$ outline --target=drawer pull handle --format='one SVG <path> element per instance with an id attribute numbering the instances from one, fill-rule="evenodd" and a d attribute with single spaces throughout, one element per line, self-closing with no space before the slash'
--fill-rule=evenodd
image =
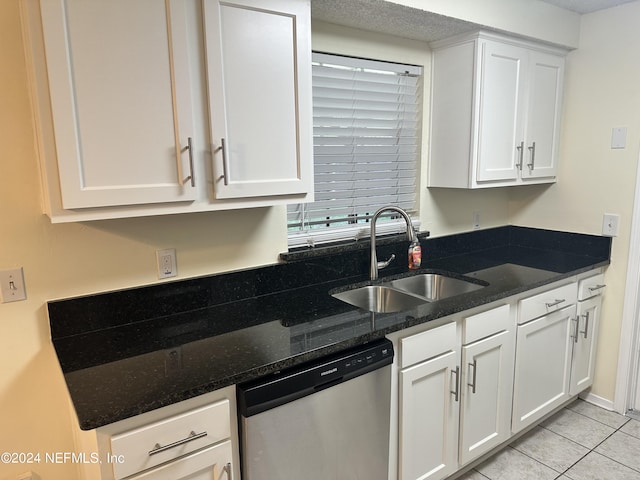
<path id="1" fill-rule="evenodd" d="M 588 288 L 589 291 L 592 292 L 599 290 L 607 286 L 605 285 L 607 284 L 599 284 Z"/>
<path id="2" fill-rule="evenodd" d="M 574 343 L 578 343 L 579 333 L 579 316 L 575 316 L 577 317 L 571 320 L 575 322 L 575 334 L 570 336 L 573 338 L 574 342 Z"/>
<path id="3" fill-rule="evenodd" d="M 223 466 L 222 473 L 226 473 L 228 480 L 232 480 L 231 465 L 231 463 L 227 463 L 224 467 Z"/>
<path id="4" fill-rule="evenodd" d="M 167 445 L 163 446 L 157 443 L 152 450 L 148 452 L 149 456 L 155 455 L 168 450 L 179 446 L 187 443 L 207 436 L 207 432 L 205 431 L 197 434 L 193 431 L 191 431 L 188 437 L 182 439 Z"/>
<path id="5" fill-rule="evenodd" d="M 557 299 L 553 302 L 549 302 L 545 303 L 545 304 L 547 308 L 551 308 L 556 306 L 566 301 L 565 299 Z"/>

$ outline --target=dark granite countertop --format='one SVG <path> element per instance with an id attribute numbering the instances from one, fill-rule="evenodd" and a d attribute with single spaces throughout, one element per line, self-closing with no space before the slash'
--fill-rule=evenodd
<path id="1" fill-rule="evenodd" d="M 385 336 L 390 333 L 514 295 L 609 263 L 611 238 L 508 226 L 421 241 L 425 252 L 422 271 L 446 271 L 486 281 L 489 285 L 479 290 L 398 313 L 374 314 L 360 310 L 332 297 L 329 291 L 367 282 L 368 250 L 360 247 L 355 251 L 345 246 L 314 253 L 288 254 L 284 263 L 265 267 L 83 297 L 48 302 L 52 340 L 82 429 L 91 429 L 230 385 L 242 382 Z M 393 251 L 401 258 L 409 244 L 401 238 L 380 243 L 379 258 L 386 258 Z M 406 266 L 400 264 L 380 272 L 390 276 L 406 274 Z"/>

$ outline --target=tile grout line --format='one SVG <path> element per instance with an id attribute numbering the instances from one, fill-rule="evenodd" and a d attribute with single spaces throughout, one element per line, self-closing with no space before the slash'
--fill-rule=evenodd
<path id="1" fill-rule="evenodd" d="M 602 422 L 587 415 L 575 411 L 568 407 L 564 407 L 568 410 L 583 417 L 596 422 L 600 424 L 613 429 L 613 431 L 592 448 L 587 447 L 559 433 L 549 429 L 542 425 L 538 426 L 546 430 L 588 450 L 588 451 L 572 464 L 563 471 L 559 472 L 552 467 L 533 457 L 512 447 L 511 444 L 507 447 L 514 449 L 519 453 L 544 466 L 559 474 L 556 479 L 565 475 L 566 475 L 569 470 L 591 453 L 599 446 L 621 429 L 630 420 L 629 418 L 621 425 L 616 428 Z M 637 472 L 634 468 L 625 465 L 598 452 L 594 452 L 620 464 Z"/>
<path id="2" fill-rule="evenodd" d="M 618 428 L 610 435 L 597 445 L 592 451 L 600 455 L 627 468 L 636 472 L 640 473 L 640 470 L 625 464 L 602 453 L 598 452 L 595 452 L 595 449 L 616 433 L 620 432 L 624 435 L 629 436 L 633 438 L 638 438 L 634 436 L 621 431 L 621 428 L 628 422 L 626 422 Z"/>
<path id="3" fill-rule="evenodd" d="M 572 478 L 567 475 L 567 472 L 591 453 L 595 453 L 604 457 L 629 469 L 640 473 L 640 471 L 628 465 L 626 465 L 595 450 L 607 440 L 624 427 L 631 419 L 628 416 L 626 421 L 618 427 L 613 427 L 589 416 L 573 410 L 569 408 L 572 412 L 611 428 L 614 428 L 614 431 L 608 435 L 601 441 L 592 448 L 586 447 L 571 439 L 549 429 L 541 425 L 541 427 L 570 441 L 590 450 L 586 453 L 559 475 L 556 479 L 565 476 Z M 543 463 L 538 461 L 549 468 L 549 466 Z M 629 435 L 634 438 L 638 438 L 631 435 Z M 624 432 L 621 433 L 628 435 Z"/>
<path id="4" fill-rule="evenodd" d="M 565 470 L 560 472 L 556 470 L 552 467 L 537 459 L 531 456 L 526 453 L 520 451 L 510 445 L 506 448 L 511 448 L 530 459 L 548 468 L 558 474 L 555 478 L 557 479 L 560 476 L 565 475 L 568 470 L 585 457 L 591 452 L 589 451 L 577 461 Z M 574 443 L 578 443 L 572 440 L 567 438 L 552 431 L 547 429 L 549 431 L 568 440 Z M 586 449 L 587 447 L 582 446 Z"/>
<path id="5" fill-rule="evenodd" d="M 581 412 L 576 411 L 570 408 L 569 407 L 575 403 L 571 403 L 570 405 L 565 408 L 569 410 L 572 412 L 582 416 L 586 418 L 588 418 L 601 424 L 615 429 L 616 431 L 621 428 L 628 423 L 631 419 L 630 417 L 626 417 L 625 415 L 620 415 L 621 416 L 621 417 L 626 419 L 624 423 L 618 427 L 614 427 L 599 420 L 595 418 L 589 416 Z M 611 411 L 605 409 L 602 409 L 608 412 L 609 412 Z M 619 415 L 615 412 L 611 412 L 617 415 Z M 598 408 L 603 408 L 601 407 L 600 407 L 593 405 Z M 583 401 L 585 400 L 580 400 Z"/>
<path id="6" fill-rule="evenodd" d="M 572 478 L 567 473 L 590 454 L 595 453 L 632 471 L 640 473 L 640 469 L 629 466 L 602 453 L 596 451 L 596 449 L 618 432 L 620 432 L 627 436 L 640 440 L 640 437 L 622 431 L 623 427 L 633 420 L 625 415 L 620 416 L 626 421 L 616 427 L 585 414 L 566 407 L 566 409 L 572 412 L 594 421 L 601 425 L 611 428 L 613 431 L 600 441 L 592 448 L 583 445 L 572 439 L 550 429 L 540 424 L 539 427 L 544 429 L 551 433 L 563 438 L 583 448 L 587 449 L 587 452 L 561 472 L 559 472 L 552 467 L 541 461 L 515 448 L 510 444 L 506 447 L 512 449 L 545 467 L 557 473 L 555 480 L 559 479 L 563 476 L 570 479 Z M 471 469 L 484 479 L 493 480 L 475 468 Z"/>

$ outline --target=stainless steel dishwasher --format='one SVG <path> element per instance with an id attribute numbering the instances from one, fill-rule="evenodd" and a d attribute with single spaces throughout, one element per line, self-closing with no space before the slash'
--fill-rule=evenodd
<path id="1" fill-rule="evenodd" d="M 240 420 L 242 479 L 249 480 L 386 480 L 388 476 L 391 365 L 394 353 L 391 341 L 384 339 L 328 357 L 239 386 L 237 390 Z"/>

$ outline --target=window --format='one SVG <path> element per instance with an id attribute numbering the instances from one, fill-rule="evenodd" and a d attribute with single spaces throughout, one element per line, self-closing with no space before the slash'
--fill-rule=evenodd
<path id="1" fill-rule="evenodd" d="M 378 208 L 390 204 L 399 206 L 414 216 L 417 212 L 417 193 L 420 144 L 422 90 L 422 67 L 398 64 L 318 53 L 313 53 L 313 103 L 315 202 L 287 206 L 289 247 L 309 245 L 332 241 L 358 238 L 369 235 L 369 220 Z M 377 231 L 385 233 L 404 230 L 404 222 L 392 216 L 380 218 Z"/>

